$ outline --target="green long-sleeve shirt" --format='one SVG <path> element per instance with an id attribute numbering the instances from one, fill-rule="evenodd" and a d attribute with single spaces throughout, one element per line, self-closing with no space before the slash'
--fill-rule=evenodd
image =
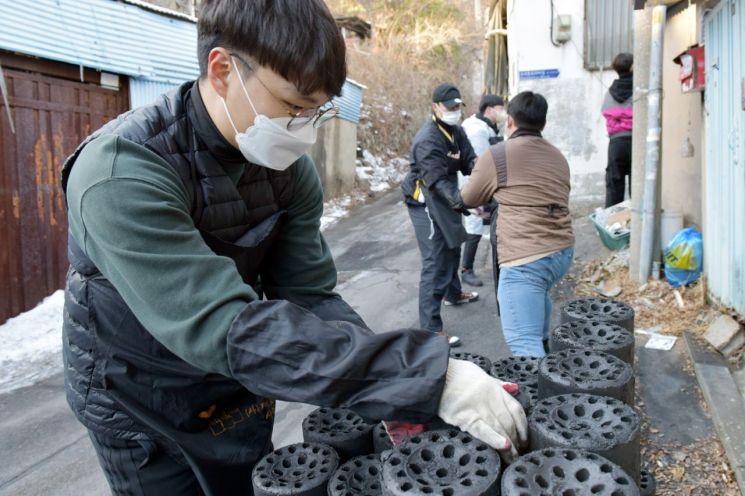
<path id="1" fill-rule="evenodd" d="M 176 171 L 150 150 L 117 136 L 104 135 L 87 144 L 76 161 L 67 185 L 68 215 L 71 235 L 104 276 L 112 283 L 142 325 L 160 342 L 175 354 L 200 369 L 230 375 L 226 353 L 226 336 L 232 321 L 248 302 L 259 299 L 253 289 L 243 282 L 231 258 L 215 255 L 202 239 L 191 218 L 192 192 L 187 191 Z M 303 297 L 332 295 L 336 280 L 336 272 L 330 252 L 320 232 L 320 219 L 323 207 L 321 185 L 313 163 L 306 155 L 293 164 L 294 191 L 287 217 L 272 248 L 273 257 L 283 263 L 262 268 L 265 275 L 264 290 L 269 298 L 303 301 Z M 236 183 L 243 172 L 243 165 L 225 164 L 225 171 Z"/>

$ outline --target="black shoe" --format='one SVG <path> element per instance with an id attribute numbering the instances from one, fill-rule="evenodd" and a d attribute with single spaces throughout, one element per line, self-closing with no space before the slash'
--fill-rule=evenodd
<path id="1" fill-rule="evenodd" d="M 473 271 L 469 269 L 470 270 L 463 270 L 460 275 L 462 282 L 463 282 L 471 286 L 478 287 L 483 286 L 483 282 L 477 277 Z"/>

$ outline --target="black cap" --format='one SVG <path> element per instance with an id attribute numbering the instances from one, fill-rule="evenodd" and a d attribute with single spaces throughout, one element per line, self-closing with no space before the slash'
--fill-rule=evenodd
<path id="1" fill-rule="evenodd" d="M 458 104 L 463 104 L 459 90 L 451 83 L 443 83 L 435 88 L 432 95 L 432 103 L 442 103 L 447 107 L 452 107 Z"/>

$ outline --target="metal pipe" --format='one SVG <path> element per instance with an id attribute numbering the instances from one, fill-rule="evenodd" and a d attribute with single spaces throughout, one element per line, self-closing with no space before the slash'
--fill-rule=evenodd
<path id="1" fill-rule="evenodd" d="M 656 215 L 658 209 L 657 184 L 660 162 L 661 126 L 662 65 L 666 13 L 667 7 L 663 5 L 654 6 L 652 14 L 651 47 L 650 55 L 649 88 L 647 96 L 648 105 L 646 148 L 644 174 L 644 187 L 642 199 L 642 207 L 639 274 L 639 282 L 643 284 L 648 280 L 651 270 L 654 247 Z"/>

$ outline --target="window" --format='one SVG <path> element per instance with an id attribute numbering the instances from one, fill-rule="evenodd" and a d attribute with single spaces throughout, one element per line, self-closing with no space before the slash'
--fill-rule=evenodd
<path id="1" fill-rule="evenodd" d="M 585 0 L 584 53 L 584 64 L 586 69 L 591 70 L 610 69 L 613 58 L 620 52 L 633 52 L 633 0 Z"/>

